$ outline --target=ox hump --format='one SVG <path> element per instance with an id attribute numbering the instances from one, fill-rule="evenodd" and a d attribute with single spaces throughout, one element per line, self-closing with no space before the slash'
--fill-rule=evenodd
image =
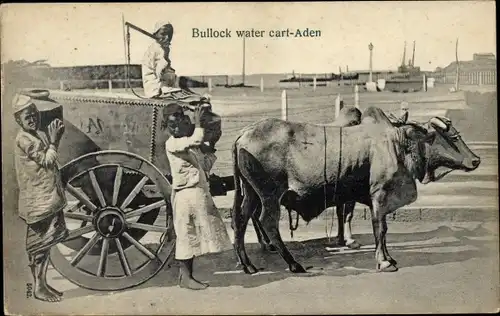
<path id="1" fill-rule="evenodd" d="M 289 122 L 274 118 L 269 118 L 260 121 L 245 130 L 243 134 L 244 137 L 241 139 L 245 139 L 248 141 L 260 141 L 264 142 L 271 141 L 285 141 L 290 138 L 294 137 L 297 131 L 297 127 L 293 124 Z"/>

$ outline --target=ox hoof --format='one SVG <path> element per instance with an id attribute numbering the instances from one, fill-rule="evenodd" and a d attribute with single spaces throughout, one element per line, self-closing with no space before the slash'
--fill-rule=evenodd
<path id="1" fill-rule="evenodd" d="M 274 245 L 270 244 L 261 244 L 261 250 L 265 252 L 273 253 L 277 253 L 277 249 Z"/>
<path id="2" fill-rule="evenodd" d="M 359 249 L 361 246 L 361 244 L 354 240 L 351 242 L 346 244 L 347 247 L 351 249 Z"/>
<path id="3" fill-rule="evenodd" d="M 346 241 L 342 238 L 339 238 L 337 235 L 337 237 L 333 237 L 330 242 L 324 244 L 325 247 L 342 247 L 346 245 Z"/>
<path id="4" fill-rule="evenodd" d="M 254 274 L 258 272 L 258 269 L 252 264 L 248 264 L 250 265 L 247 265 L 243 267 L 243 271 L 247 274 Z"/>
<path id="5" fill-rule="evenodd" d="M 384 261 L 381 263 L 377 263 L 376 271 L 379 272 L 394 272 L 398 271 L 398 268 L 390 262 L 388 261 Z"/>
<path id="6" fill-rule="evenodd" d="M 333 238 L 333 240 L 332 244 L 336 246 L 340 246 L 341 247 L 346 245 L 346 243 L 345 239 L 338 236 L 337 236 Z"/>
<path id="7" fill-rule="evenodd" d="M 289 270 L 293 273 L 304 273 L 308 272 L 298 263 L 295 263 L 290 265 L 289 266 Z"/>

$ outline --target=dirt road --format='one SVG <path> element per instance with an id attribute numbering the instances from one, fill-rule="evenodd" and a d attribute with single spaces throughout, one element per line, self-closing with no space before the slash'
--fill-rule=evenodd
<path id="1" fill-rule="evenodd" d="M 161 272 L 145 284 L 127 291 L 112 293 L 94 292 L 79 288 L 60 277 L 54 269 L 50 271 L 50 283 L 55 287 L 66 292 L 64 301 L 57 304 L 45 303 L 25 298 L 24 287 L 29 280 L 25 263 L 20 259 L 6 271 L 12 279 L 15 275 L 17 282 L 11 282 L 6 290 L 10 295 L 6 303 L 9 312 L 19 314 L 54 314 L 76 313 L 81 314 L 264 314 L 373 313 L 478 312 L 491 312 L 498 309 L 498 236 L 496 223 L 389 223 L 388 248 L 394 258 L 398 261 L 399 271 L 394 273 L 375 273 L 374 268 L 373 238 L 369 221 L 356 221 L 356 238 L 365 246 L 356 251 L 339 248 L 326 248 L 325 227 L 326 222 L 318 221 L 306 226 L 301 226 L 291 241 L 285 225 L 281 229 L 283 237 L 296 258 L 316 273 L 310 276 L 297 276 L 289 273 L 283 260 L 276 254 L 263 254 L 255 242 L 255 235 L 251 227 L 247 234 L 247 250 L 255 265 L 265 270 L 256 275 L 246 275 L 236 268 L 236 259 L 232 250 L 226 253 L 201 257 L 195 262 L 195 273 L 198 278 L 210 283 L 211 287 L 205 291 L 197 292 L 181 289 L 176 286 L 177 270 L 175 266 Z"/>

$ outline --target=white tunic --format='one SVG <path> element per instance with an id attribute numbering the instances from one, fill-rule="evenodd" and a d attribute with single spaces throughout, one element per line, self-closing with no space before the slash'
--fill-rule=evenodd
<path id="1" fill-rule="evenodd" d="M 28 224 L 32 224 L 47 218 L 61 210 L 66 206 L 66 198 L 63 189 L 57 164 L 57 154 L 55 148 L 43 139 L 45 135 L 34 135 L 20 129 L 15 141 L 15 164 L 18 184 L 19 186 L 19 216 L 25 220 Z"/>
<path id="2" fill-rule="evenodd" d="M 213 166 L 213 159 L 204 160 L 204 168 L 197 157 L 204 157 L 197 147 L 203 140 L 203 128 L 196 128 L 191 137 L 174 138 L 170 137 L 166 142 L 166 152 L 171 167 L 173 192 L 171 199 L 174 217 L 174 225 L 177 237 L 176 244 L 176 259 L 187 259 L 207 253 L 220 252 L 233 249 L 224 223 L 210 193 L 206 172 Z"/>
<path id="3" fill-rule="evenodd" d="M 149 47 L 144 55 L 142 63 L 142 78 L 145 97 L 151 98 L 160 95 L 162 88 L 171 88 L 176 86 L 176 74 L 168 67 L 168 63 L 164 57 L 164 52 L 161 46 L 157 42 L 153 42 Z"/>

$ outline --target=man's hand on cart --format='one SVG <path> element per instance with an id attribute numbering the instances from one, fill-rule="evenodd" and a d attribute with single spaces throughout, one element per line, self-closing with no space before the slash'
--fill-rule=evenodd
<path id="1" fill-rule="evenodd" d="M 55 119 L 49 124 L 48 129 L 48 134 L 50 143 L 56 145 L 57 148 L 57 146 L 64 132 L 65 128 L 64 123 L 59 119 Z"/>
<path id="2" fill-rule="evenodd" d="M 198 106 L 194 108 L 194 119 L 195 127 L 201 127 L 201 119 L 206 110 L 206 107 L 200 106 Z"/>

